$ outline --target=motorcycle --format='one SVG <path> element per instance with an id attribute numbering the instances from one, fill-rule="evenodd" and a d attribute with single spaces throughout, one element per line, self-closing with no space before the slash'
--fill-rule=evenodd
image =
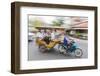
<path id="1" fill-rule="evenodd" d="M 74 53 L 74 56 L 77 57 L 82 57 L 83 53 L 82 49 L 80 48 L 79 47 L 75 41 L 74 40 L 70 40 L 72 41 L 67 45 L 63 45 L 65 44 L 61 42 L 60 44 L 59 42 L 58 48 L 59 52 L 65 55 L 69 54 L 67 55 L 69 55 L 73 53 Z"/>

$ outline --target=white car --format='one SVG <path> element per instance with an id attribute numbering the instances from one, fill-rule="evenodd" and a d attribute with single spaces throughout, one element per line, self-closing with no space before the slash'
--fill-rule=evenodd
<path id="1" fill-rule="evenodd" d="M 31 32 L 29 32 L 28 35 L 28 40 L 29 42 L 34 40 L 34 38 L 35 34 Z"/>

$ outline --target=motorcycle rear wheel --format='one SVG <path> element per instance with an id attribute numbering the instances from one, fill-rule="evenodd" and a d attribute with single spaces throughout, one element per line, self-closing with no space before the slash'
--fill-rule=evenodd
<path id="1" fill-rule="evenodd" d="M 59 53 L 66 55 L 67 53 L 63 46 L 61 45 L 58 46 Z"/>

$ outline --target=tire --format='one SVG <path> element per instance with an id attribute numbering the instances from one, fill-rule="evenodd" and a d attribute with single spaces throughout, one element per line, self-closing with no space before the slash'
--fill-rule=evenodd
<path id="1" fill-rule="evenodd" d="M 82 49 L 78 48 L 77 48 L 74 53 L 75 55 L 75 57 L 82 57 L 83 53 Z"/>
<path id="2" fill-rule="evenodd" d="M 46 47 L 42 45 L 40 46 L 39 47 L 39 51 L 43 53 L 46 52 Z"/>
<path id="3" fill-rule="evenodd" d="M 66 51 L 62 45 L 59 45 L 58 47 L 59 53 L 64 54 L 66 54 Z"/>

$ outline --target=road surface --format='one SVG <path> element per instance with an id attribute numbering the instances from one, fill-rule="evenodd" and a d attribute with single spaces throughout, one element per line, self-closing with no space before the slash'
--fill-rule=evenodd
<path id="1" fill-rule="evenodd" d="M 53 48 L 56 48 L 50 51 L 51 52 L 41 53 L 38 49 L 38 45 L 34 42 L 36 41 L 31 41 L 33 42 L 29 42 L 28 49 L 28 60 L 49 60 L 62 59 L 73 59 L 77 58 L 71 55 L 64 55 L 59 53 L 57 49 L 57 45 Z M 88 49 L 87 51 L 88 47 L 88 41 L 87 40 L 83 40 L 74 38 L 71 39 L 74 39 L 75 43 L 76 41 L 79 46 L 83 51 L 83 56 L 80 58 L 87 58 L 88 56 Z"/>

